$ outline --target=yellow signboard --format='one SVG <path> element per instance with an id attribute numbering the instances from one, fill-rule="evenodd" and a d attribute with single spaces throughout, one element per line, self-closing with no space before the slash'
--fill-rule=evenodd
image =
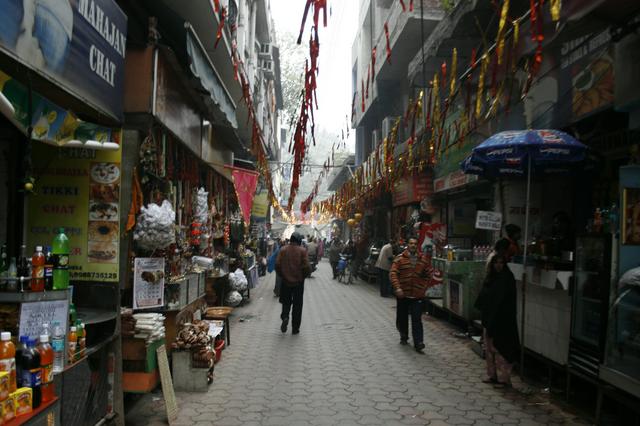
<path id="1" fill-rule="evenodd" d="M 71 280 L 118 282 L 120 219 L 120 201 L 121 151 L 99 151 L 80 148 L 57 148 L 35 142 L 33 146 L 32 158 L 33 162 L 34 194 L 28 195 L 28 207 L 27 234 L 28 250 L 32 250 L 37 245 L 50 246 L 59 228 L 63 227 L 70 242 L 71 251 L 69 265 Z"/>
<path id="2" fill-rule="evenodd" d="M 254 196 L 253 204 L 252 209 L 251 215 L 256 218 L 264 219 L 267 216 L 269 204 L 268 199 L 268 190 L 262 190 Z"/>

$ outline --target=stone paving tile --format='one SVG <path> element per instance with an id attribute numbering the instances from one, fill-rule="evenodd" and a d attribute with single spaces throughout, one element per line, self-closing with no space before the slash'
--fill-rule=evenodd
<path id="1" fill-rule="evenodd" d="M 485 364 L 471 351 L 469 342 L 453 336 L 454 329 L 446 323 L 428 316 L 424 316 L 426 355 L 419 355 L 409 346 L 401 346 L 395 328 L 395 300 L 379 298 L 376 286 L 362 282 L 347 286 L 331 280 L 329 265 L 324 260 L 305 286 L 305 302 L 300 336 L 279 331 L 279 303 L 272 295 L 274 275 L 263 277 L 259 286 L 251 292 L 252 300 L 244 306 L 236 309 L 232 318 L 232 345 L 224 350 L 221 363 L 216 365 L 214 380 L 207 393 L 177 393 L 180 420 L 175 425 L 275 425 L 346 425 L 487 425 L 510 424 L 536 425 L 586 423 L 572 414 L 566 413 L 547 399 L 518 392 L 519 380 L 514 378 L 515 390 L 497 390 L 480 382 Z M 166 425 L 164 405 L 158 401 L 158 392 L 143 398 L 128 411 L 126 425 Z"/>

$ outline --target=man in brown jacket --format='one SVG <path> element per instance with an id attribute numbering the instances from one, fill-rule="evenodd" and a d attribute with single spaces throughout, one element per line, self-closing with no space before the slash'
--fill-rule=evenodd
<path id="1" fill-rule="evenodd" d="M 290 310 L 293 304 L 292 321 L 292 334 L 298 334 L 301 322 L 301 318 L 303 305 L 304 281 L 310 274 L 311 270 L 309 263 L 306 249 L 301 246 L 303 236 L 296 232 L 291 235 L 289 245 L 282 248 L 279 253 L 276 262 L 276 270 L 282 279 L 282 283 L 280 291 L 280 302 L 282 306 L 281 320 L 282 318 L 281 330 L 284 334 L 287 330 Z"/>
<path id="2" fill-rule="evenodd" d="M 400 343 L 404 345 L 408 344 L 408 316 L 411 315 L 413 341 L 416 351 L 422 353 L 425 346 L 423 340 L 422 309 L 422 303 L 431 280 L 432 270 L 430 259 L 426 254 L 421 256 L 417 249 L 417 238 L 410 238 L 406 250 L 394 259 L 389 275 L 397 301 L 396 325 L 401 337 Z"/>

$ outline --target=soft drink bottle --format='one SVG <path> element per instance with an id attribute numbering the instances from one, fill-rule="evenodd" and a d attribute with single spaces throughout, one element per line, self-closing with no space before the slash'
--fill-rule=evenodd
<path id="1" fill-rule="evenodd" d="M 68 338 L 68 347 L 69 355 L 68 353 L 69 361 L 70 363 L 74 363 L 77 351 L 77 330 L 75 326 L 72 326 L 69 333 Z"/>
<path id="2" fill-rule="evenodd" d="M 77 336 L 77 351 L 76 360 L 78 360 L 85 355 L 86 343 L 86 333 L 85 324 L 78 320 L 76 324 Z"/>
<path id="3" fill-rule="evenodd" d="M 44 267 L 45 283 L 45 290 L 50 292 L 53 288 L 53 273 L 54 261 L 53 256 L 51 252 L 51 247 L 47 246 L 45 249 L 45 263 Z"/>
<path id="4" fill-rule="evenodd" d="M 17 388 L 16 371 L 16 350 L 15 346 L 11 340 L 11 334 L 8 332 L 2 332 L 0 335 L 0 371 L 4 371 L 9 373 L 10 392 L 14 392 Z"/>
<path id="5" fill-rule="evenodd" d="M 35 339 L 27 339 L 27 347 L 23 349 L 21 358 L 22 378 L 22 386 L 31 388 L 33 392 L 33 401 L 32 406 L 34 409 L 40 406 L 42 398 L 41 388 L 42 380 L 42 375 L 40 354 L 36 348 Z"/>
<path id="6" fill-rule="evenodd" d="M 74 303 L 70 303 L 69 308 L 69 324 L 71 325 L 75 325 L 77 321 L 77 312 Z"/>
<path id="7" fill-rule="evenodd" d="M 4 243 L 0 251 L 0 287 L 5 291 L 7 283 L 6 278 L 8 275 L 8 271 L 9 265 L 7 255 L 7 248 Z"/>
<path id="8" fill-rule="evenodd" d="M 53 370 L 55 374 L 60 373 L 64 370 L 65 366 L 64 358 L 65 342 L 65 334 L 62 328 L 58 322 L 54 322 L 53 333 L 51 341 L 52 343 L 52 348 L 54 352 L 54 361 Z"/>
<path id="9" fill-rule="evenodd" d="M 16 258 L 12 256 L 8 270 L 8 274 L 7 290 L 13 292 L 17 291 L 17 265 Z"/>
<path id="10" fill-rule="evenodd" d="M 22 354 L 26 348 L 28 340 L 28 336 L 19 336 L 19 343 L 16 349 L 15 364 L 16 362 L 16 387 L 19 388 L 23 386 L 23 381 L 22 366 L 21 361 L 22 363 Z"/>
<path id="11" fill-rule="evenodd" d="M 44 291 L 45 287 L 45 257 L 41 246 L 36 246 L 35 252 L 32 257 L 32 270 L 31 291 L 36 292 L 40 292 Z"/>
<path id="12" fill-rule="evenodd" d="M 53 372 L 54 352 L 49 342 L 49 336 L 45 334 L 40 336 L 40 343 L 37 348 L 40 355 L 41 373 L 41 385 L 42 401 L 45 402 L 53 400 L 55 396 L 55 389 Z"/>
<path id="13" fill-rule="evenodd" d="M 68 271 L 70 249 L 69 248 L 69 240 L 64 232 L 64 228 L 60 228 L 59 232 L 53 240 L 52 251 L 54 258 L 53 281 L 53 286 L 54 290 L 58 290 L 67 289 L 69 285 L 69 269 Z"/>

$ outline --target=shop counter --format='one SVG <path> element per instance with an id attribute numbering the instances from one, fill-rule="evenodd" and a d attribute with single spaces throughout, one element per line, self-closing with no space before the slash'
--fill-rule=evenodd
<path id="1" fill-rule="evenodd" d="M 519 263 L 509 263 L 508 265 L 514 276 L 517 281 L 522 281 L 524 273 L 525 271 L 527 274 L 527 283 L 550 289 L 569 290 L 570 281 L 573 276 L 573 271 L 568 271 L 549 269 L 537 266 L 525 266 Z"/>
<path id="2" fill-rule="evenodd" d="M 434 258 L 433 263 L 434 267 L 440 270 L 443 275 L 443 285 L 442 298 L 443 308 L 455 315 L 467 321 L 471 321 L 480 317 L 480 313 L 473 306 L 481 288 L 485 273 L 486 261 L 451 261 L 440 258 Z"/>

